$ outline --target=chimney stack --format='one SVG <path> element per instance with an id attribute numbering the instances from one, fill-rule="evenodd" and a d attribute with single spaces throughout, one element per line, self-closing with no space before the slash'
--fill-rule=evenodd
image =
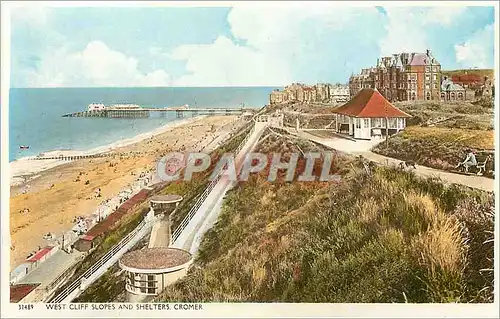
<path id="1" fill-rule="evenodd" d="M 426 51 L 427 56 L 430 56 L 430 51 L 428 48 Z"/>

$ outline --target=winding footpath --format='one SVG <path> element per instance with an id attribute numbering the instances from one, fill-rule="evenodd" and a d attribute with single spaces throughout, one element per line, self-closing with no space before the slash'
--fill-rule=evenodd
<path id="1" fill-rule="evenodd" d="M 362 156 L 367 159 L 386 166 L 397 165 L 402 161 L 400 160 L 377 154 L 370 151 L 371 148 L 381 141 L 353 141 L 341 138 L 322 138 L 311 134 L 305 131 L 299 131 L 298 134 L 289 129 L 289 133 L 295 134 L 300 137 L 304 138 L 323 145 L 329 148 L 357 156 Z M 415 174 L 425 177 L 437 177 L 448 183 L 464 185 L 469 187 L 491 192 L 495 192 L 495 180 L 493 179 L 475 175 L 463 175 L 427 167 L 416 164 Z"/>

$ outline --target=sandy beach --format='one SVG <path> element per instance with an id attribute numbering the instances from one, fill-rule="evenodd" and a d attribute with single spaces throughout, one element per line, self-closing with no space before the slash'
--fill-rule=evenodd
<path id="1" fill-rule="evenodd" d="M 70 229 L 76 216 L 90 216 L 102 201 L 113 197 L 136 180 L 139 174 L 148 170 L 155 169 L 157 160 L 167 152 L 176 151 L 212 151 L 233 132 L 245 122 L 236 116 L 215 116 L 188 119 L 172 123 L 130 139 L 118 141 L 112 144 L 86 151 L 63 151 L 45 152 L 44 156 L 72 155 L 109 154 L 104 157 L 65 162 L 57 160 L 31 160 L 24 158 L 10 163 L 11 189 L 10 201 L 11 269 L 23 262 L 29 253 L 49 243 L 42 236 L 49 232 L 58 235 Z M 101 197 L 96 199 L 94 195 L 97 188 L 101 189 Z"/>
<path id="2" fill-rule="evenodd" d="M 119 140 L 113 143 L 85 151 L 75 150 L 61 150 L 49 151 L 39 154 L 40 156 L 47 157 L 69 156 L 88 155 L 98 154 L 110 152 L 116 149 L 131 145 L 160 134 L 171 131 L 177 127 L 190 124 L 200 120 L 205 117 L 201 116 L 200 117 L 185 119 L 166 124 L 152 131 L 140 134 L 128 139 Z M 10 185 L 14 186 L 22 184 L 27 180 L 31 180 L 39 176 L 37 173 L 66 163 L 68 161 L 54 160 L 33 161 L 38 156 L 27 156 L 10 163 Z"/>

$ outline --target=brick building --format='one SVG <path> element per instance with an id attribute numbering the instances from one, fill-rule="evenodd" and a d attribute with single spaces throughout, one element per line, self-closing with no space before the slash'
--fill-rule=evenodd
<path id="1" fill-rule="evenodd" d="M 451 76 L 451 81 L 456 84 L 461 86 L 468 91 L 472 91 L 475 98 L 488 97 L 492 97 L 494 94 L 494 82 L 487 76 L 483 76 L 479 74 L 470 73 L 466 70 L 464 74 L 454 75 Z"/>
<path id="2" fill-rule="evenodd" d="M 364 88 L 376 88 L 384 97 L 390 101 L 423 100 L 440 100 L 441 66 L 429 50 L 425 53 L 400 53 L 378 59 L 376 66 L 366 69 L 362 69 L 360 74 L 351 76 L 349 82 L 350 95 L 354 95 Z"/>
<path id="3" fill-rule="evenodd" d="M 334 85 L 330 85 L 330 102 L 337 104 L 344 103 L 350 100 L 350 91 L 348 85 L 336 84 Z"/>

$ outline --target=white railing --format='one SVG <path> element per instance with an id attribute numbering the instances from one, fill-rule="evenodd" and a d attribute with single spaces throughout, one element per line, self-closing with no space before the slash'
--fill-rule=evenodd
<path id="1" fill-rule="evenodd" d="M 179 225 L 172 234 L 172 242 L 175 242 L 185 228 L 193 217 L 198 209 L 203 203 L 215 186 L 221 177 L 222 171 L 220 171 L 218 175 L 209 183 L 205 190 L 198 199 L 195 204 L 190 210 Z"/>
<path id="2" fill-rule="evenodd" d="M 81 281 L 87 279 L 90 277 L 104 264 L 108 261 L 122 248 L 131 241 L 134 236 L 147 224 L 147 220 L 145 218 L 136 228 L 122 239 L 119 243 L 114 246 L 103 256 L 95 263 L 81 275 L 69 285 L 60 293 L 49 301 L 51 303 L 60 303 L 73 292 L 80 287 Z"/>
<path id="3" fill-rule="evenodd" d="M 221 178 L 223 171 L 222 169 L 218 174 L 208 185 L 205 190 L 198 199 L 194 205 L 187 214 L 179 225 L 172 234 L 172 243 L 174 243 L 179 237 L 182 232 L 187 226 L 205 200 L 218 182 Z M 246 143 L 255 130 L 255 126 L 252 126 L 251 130 L 247 133 L 245 137 L 240 143 L 236 149 L 235 148 L 234 154 L 238 154 L 243 148 Z"/>

